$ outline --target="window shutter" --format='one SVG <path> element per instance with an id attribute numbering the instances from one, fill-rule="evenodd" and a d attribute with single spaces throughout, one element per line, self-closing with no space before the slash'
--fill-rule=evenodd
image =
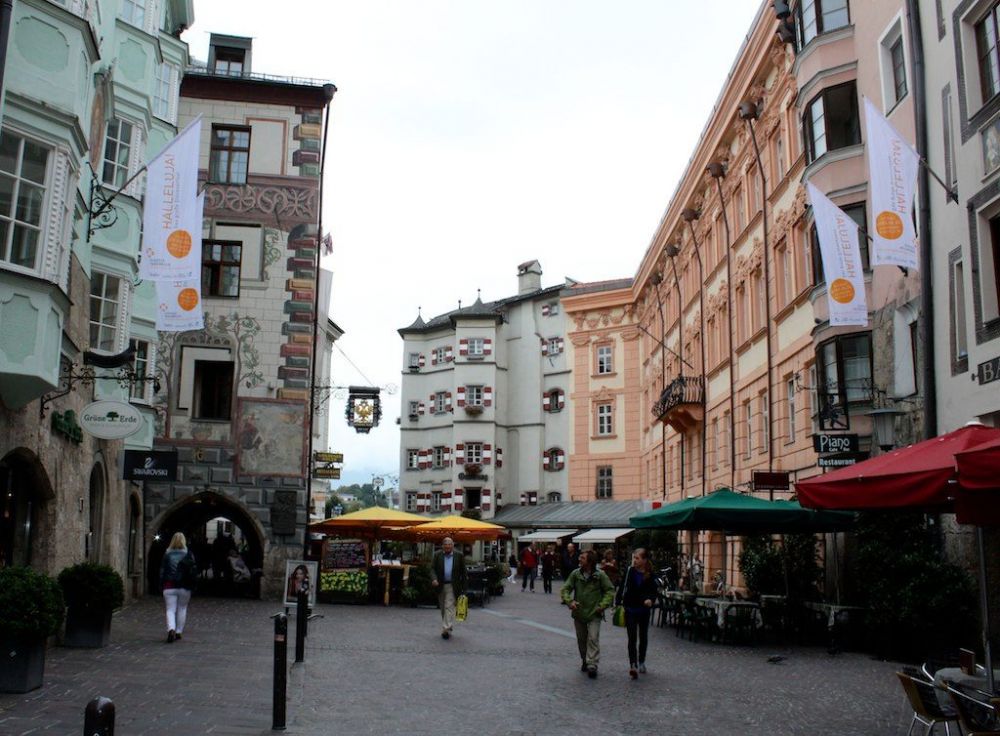
<path id="1" fill-rule="evenodd" d="M 542 461 L 543 469 L 548 469 L 548 465 L 549 455 L 547 451 L 543 451 L 542 456 Z"/>
<path id="2" fill-rule="evenodd" d="M 421 403 L 418 403 L 418 415 L 423 415 L 425 412 L 425 405 L 423 402 L 419 402 Z"/>
<path id="3" fill-rule="evenodd" d="M 556 455 L 556 470 L 562 470 L 565 465 L 565 456 L 563 452 L 559 451 Z"/>
<path id="4" fill-rule="evenodd" d="M 73 203 L 68 194 L 70 177 L 69 156 L 63 149 L 54 149 L 52 176 L 47 185 L 51 192 L 46 226 L 44 236 L 41 269 L 41 276 L 46 280 L 60 285 L 64 291 L 68 289 L 69 244 L 71 240 L 69 229 L 72 220 L 70 214 Z"/>
<path id="5" fill-rule="evenodd" d="M 492 406 L 492 387 L 486 386 L 483 391 L 483 404 L 486 408 Z"/>
<path id="6" fill-rule="evenodd" d="M 492 339 L 487 338 L 483 340 L 483 355 L 492 355 Z"/>
<path id="7" fill-rule="evenodd" d="M 491 507 L 491 493 L 489 488 L 483 488 L 481 494 L 481 509 L 484 511 L 489 511 Z"/>
<path id="8" fill-rule="evenodd" d="M 542 399 L 542 407 L 545 412 L 550 411 L 550 397 L 548 393 L 544 393 Z"/>
<path id="9" fill-rule="evenodd" d="M 459 356 L 468 356 L 468 339 L 463 338 L 459 340 Z"/>
<path id="10" fill-rule="evenodd" d="M 450 363 L 453 359 L 453 349 L 450 345 L 445 348 L 445 361 Z"/>
<path id="11" fill-rule="evenodd" d="M 466 402 L 465 399 L 465 386 L 459 386 L 457 390 L 457 407 L 464 407 Z"/>
<path id="12" fill-rule="evenodd" d="M 459 466 L 464 466 L 465 462 L 465 452 L 463 443 L 457 443 L 455 449 L 455 464 Z"/>
<path id="13" fill-rule="evenodd" d="M 545 304 L 543 305 L 542 306 L 542 316 L 549 316 L 550 312 L 550 306 L 549 304 Z"/>
<path id="14" fill-rule="evenodd" d="M 450 412 L 453 411 L 452 402 L 452 392 L 445 392 L 445 405 L 446 411 Z"/>
<path id="15" fill-rule="evenodd" d="M 128 347 L 130 330 L 129 327 L 132 309 L 132 285 L 130 280 L 122 277 L 119 281 L 120 286 L 119 297 L 119 312 L 117 316 L 116 331 L 116 352 L 124 351 Z"/>
<path id="16" fill-rule="evenodd" d="M 442 492 L 441 507 L 443 511 L 450 511 L 452 506 L 452 492 L 448 490 L 443 490 Z"/>
<path id="17" fill-rule="evenodd" d="M 432 351 L 431 365 L 435 365 L 437 364 L 436 351 L 434 351 L 433 353 Z"/>
<path id="18" fill-rule="evenodd" d="M 492 458 L 492 446 L 489 444 L 484 444 L 482 451 L 482 460 L 484 465 L 488 465 L 491 464 Z"/>
<path id="19" fill-rule="evenodd" d="M 541 351 L 543 356 L 547 356 L 548 354 L 548 341 L 544 340 L 542 342 Z"/>
<path id="20" fill-rule="evenodd" d="M 565 396 L 564 392 L 560 391 L 558 393 L 558 403 L 557 405 L 559 409 L 563 409 L 565 405 Z"/>
<path id="21" fill-rule="evenodd" d="M 456 489 L 453 499 L 453 511 L 460 511 L 464 510 L 464 495 L 461 489 Z"/>
<path id="22" fill-rule="evenodd" d="M 145 146 L 146 136 L 145 131 L 138 123 L 132 123 L 132 128 L 127 175 L 131 177 L 138 172 L 145 162 Z M 144 190 L 143 185 L 145 174 L 136 176 L 125 190 L 126 194 L 136 199 L 140 199 Z"/>
<path id="23" fill-rule="evenodd" d="M 444 467 L 451 467 L 451 457 L 452 451 L 450 447 L 445 447 L 443 456 L 444 460 Z"/>
<path id="24" fill-rule="evenodd" d="M 537 499 L 538 495 L 536 491 L 531 491 L 527 493 L 528 499 L 528 505 L 537 505 Z"/>
<path id="25" fill-rule="evenodd" d="M 523 492 L 520 495 L 520 505 L 522 506 L 526 505 L 527 499 L 527 494 Z"/>
<path id="26" fill-rule="evenodd" d="M 558 337 L 558 352 L 561 353 L 564 351 L 564 339 L 560 337 L 559 339 Z"/>
<path id="27" fill-rule="evenodd" d="M 496 462 L 495 464 L 497 468 L 502 467 L 502 452 L 503 454 L 502 448 L 498 447 L 496 451 Z"/>
<path id="28" fill-rule="evenodd" d="M 420 367 L 424 367 L 425 365 L 425 357 L 423 354 L 419 354 L 418 359 L 418 366 Z"/>

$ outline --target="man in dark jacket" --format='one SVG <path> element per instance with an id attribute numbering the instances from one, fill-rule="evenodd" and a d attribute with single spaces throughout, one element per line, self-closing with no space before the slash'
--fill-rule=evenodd
<path id="1" fill-rule="evenodd" d="M 437 589 L 442 617 L 442 638 L 449 639 L 451 635 L 455 618 L 455 603 L 458 596 L 465 594 L 467 585 L 467 577 L 464 556 L 454 550 L 454 543 L 452 539 L 446 537 L 442 542 L 442 549 L 434 554 L 431 567 L 431 582 L 433 587 Z"/>
<path id="2" fill-rule="evenodd" d="M 562 555 L 561 566 L 562 577 L 564 581 L 567 580 L 571 572 L 579 566 L 579 554 L 574 543 L 571 542 L 566 545 Z"/>

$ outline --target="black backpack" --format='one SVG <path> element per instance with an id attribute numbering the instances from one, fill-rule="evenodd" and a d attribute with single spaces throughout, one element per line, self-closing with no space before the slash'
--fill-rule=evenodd
<path id="1" fill-rule="evenodd" d="M 179 585 L 183 589 L 195 590 L 198 578 L 198 571 L 196 562 L 193 556 L 189 553 L 178 563 Z"/>

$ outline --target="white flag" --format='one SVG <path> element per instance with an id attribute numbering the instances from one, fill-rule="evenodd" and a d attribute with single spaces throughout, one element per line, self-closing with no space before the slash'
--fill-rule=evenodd
<path id="1" fill-rule="evenodd" d="M 863 270 L 858 241 L 859 230 L 857 224 L 813 185 L 807 182 L 807 189 L 812 206 L 827 284 L 830 324 L 834 326 L 845 325 L 868 326 L 868 313 Z"/>
<path id="2" fill-rule="evenodd" d="M 201 297 L 201 284 L 199 279 L 188 281 L 155 281 L 158 303 L 156 325 L 157 331 L 174 332 L 202 329 L 204 325 Z"/>
<path id="3" fill-rule="evenodd" d="M 182 280 L 199 278 L 201 258 L 200 248 L 194 248 L 195 241 L 200 240 L 202 207 L 198 205 L 198 172 L 201 120 L 200 115 L 177 136 L 148 164 L 143 217 L 143 235 L 139 268 L 140 278 L 148 280 Z M 197 205 L 196 223 L 193 211 Z"/>
<path id="4" fill-rule="evenodd" d="M 912 210 L 917 176 L 920 160 L 914 149 L 882 115 L 869 100 L 865 98 L 866 131 L 873 223 L 871 265 L 895 265 L 907 268 L 918 268 L 916 236 Z"/>

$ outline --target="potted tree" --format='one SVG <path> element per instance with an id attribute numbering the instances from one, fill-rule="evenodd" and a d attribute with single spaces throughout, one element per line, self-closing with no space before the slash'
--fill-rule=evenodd
<path id="1" fill-rule="evenodd" d="M 64 569 L 58 577 L 68 609 L 63 645 L 73 647 L 98 648 L 108 645 L 112 611 L 122 605 L 124 598 L 123 582 L 120 575 L 110 566 L 90 563 L 81 563 Z"/>
<path id="2" fill-rule="evenodd" d="M 0 567 L 0 650 L 3 654 L 4 666 L 0 668 L 0 692 L 23 693 L 41 687 L 43 675 L 46 639 L 58 630 L 64 616 L 64 600 L 59 586 L 49 577 L 26 567 Z"/>

